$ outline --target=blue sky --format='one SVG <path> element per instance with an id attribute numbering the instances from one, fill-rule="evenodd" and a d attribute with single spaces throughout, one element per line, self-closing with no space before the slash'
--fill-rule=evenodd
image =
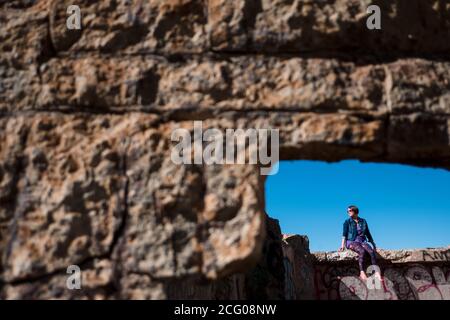
<path id="1" fill-rule="evenodd" d="M 389 249 L 438 247 L 450 246 L 450 171 L 393 164 L 363 163 L 353 160 L 336 163 L 328 163 L 317 161 L 280 161 L 277 175 L 268 176 L 266 183 L 266 210 L 269 216 L 278 219 L 283 233 L 309 235 L 311 251 L 335 250 L 339 247 L 342 234 L 342 224 L 347 217 L 346 212 L 347 205 L 356 204 L 360 209 L 360 216 L 367 220 L 378 248 Z"/>

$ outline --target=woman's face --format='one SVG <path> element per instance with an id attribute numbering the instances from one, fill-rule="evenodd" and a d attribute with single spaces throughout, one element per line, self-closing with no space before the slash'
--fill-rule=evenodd
<path id="1" fill-rule="evenodd" d="M 357 217 L 357 213 L 356 213 L 351 209 L 347 209 L 347 214 L 348 212 L 349 217 L 353 218 Z"/>

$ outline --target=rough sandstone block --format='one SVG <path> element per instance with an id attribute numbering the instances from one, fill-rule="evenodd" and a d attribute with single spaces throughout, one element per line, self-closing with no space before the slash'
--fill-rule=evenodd
<path id="1" fill-rule="evenodd" d="M 57 52 L 75 52 L 98 51 L 105 53 L 157 53 L 171 55 L 185 53 L 199 53 L 207 50 L 208 40 L 206 33 L 207 16 L 204 1 L 198 0 L 175 0 L 167 1 L 157 0 L 143 1 L 139 0 L 99 1 L 78 0 L 76 1 L 52 1 L 50 8 L 50 33 L 53 44 Z M 66 10 L 69 5 L 78 5 L 82 10 L 82 31 L 66 30 Z"/>
<path id="2" fill-rule="evenodd" d="M 428 112 L 436 114 L 448 114 L 450 109 L 450 70 L 448 62 L 436 62 L 420 59 L 407 59 L 389 63 L 361 65 L 336 59 L 277 58 L 273 57 L 234 57 L 227 59 L 192 58 L 181 62 L 171 62 L 165 58 L 145 57 L 131 57 L 127 60 L 117 57 L 105 57 L 93 56 L 83 58 L 53 59 L 41 65 L 38 71 L 32 66 L 22 72 L 10 67 L 2 69 L 5 75 L 0 93 L 5 98 L 0 104 L 2 111 L 28 110 L 42 110 L 147 111 L 162 113 L 197 114 L 235 110 L 312 111 L 329 113 L 338 111 L 407 114 L 417 112 Z"/>
<path id="3" fill-rule="evenodd" d="M 0 66 L 11 66 L 19 69 L 28 67 L 32 64 L 47 60 L 50 55 L 52 55 L 52 51 L 50 40 L 48 36 L 48 14 L 45 2 L 41 1 L 33 7 L 27 9 L 23 8 L 16 8 L 16 6 L 12 6 L 13 9 L 0 9 L 0 50 L 1 54 L 0 59 Z"/>
<path id="4" fill-rule="evenodd" d="M 23 81 L 25 85 L 30 82 L 30 91 L 39 93 L 35 102 L 35 109 L 68 109 L 79 110 L 83 108 L 98 110 L 106 109 L 127 111 L 190 112 L 241 110 L 280 110 L 334 112 L 341 110 L 358 111 L 408 113 L 420 111 L 439 113 L 449 113 L 449 63 L 413 59 L 383 64 L 363 65 L 331 59 L 273 58 L 257 57 L 238 57 L 227 60 L 193 59 L 178 63 L 172 63 L 164 59 L 134 57 L 125 61 L 119 58 L 102 59 L 98 57 L 71 59 L 53 59 L 40 67 L 42 86 L 35 85 L 29 71 Z M 21 109 L 26 108 L 31 99 L 23 96 L 24 102 L 15 107 Z M 19 75 L 13 75 L 11 81 L 18 79 Z M 412 75 L 421 74 L 419 78 Z M 411 87 L 418 88 L 412 92 Z"/>
<path id="5" fill-rule="evenodd" d="M 99 117 L 86 122 L 87 118 L 82 116 L 63 115 L 51 115 L 10 117 L 2 119 L 2 141 L 7 141 L 6 145 L 2 144 L 0 167 L 1 192 L 0 197 L 2 204 L 1 219 L 6 229 L 2 229 L 2 255 L 3 279 L 8 282 L 36 278 L 66 268 L 71 264 L 81 263 L 87 259 L 108 255 L 114 242 L 115 233 L 123 222 L 126 179 L 122 172 L 123 153 L 119 137 L 114 135 L 118 119 Z"/>
<path id="6" fill-rule="evenodd" d="M 387 1 L 383 0 L 368 1 L 352 0 L 326 0 L 322 1 L 310 0 L 239 0 L 235 1 L 221 0 L 208 0 L 208 19 L 211 45 L 214 51 L 281 53 L 320 52 L 327 54 L 331 51 L 349 51 L 376 54 L 404 54 L 448 53 L 450 49 L 450 45 L 447 40 L 450 36 L 450 5 L 444 1 L 404 0 Z M 379 5 L 382 13 L 382 30 L 370 30 L 366 27 L 367 7 L 372 4 Z"/>

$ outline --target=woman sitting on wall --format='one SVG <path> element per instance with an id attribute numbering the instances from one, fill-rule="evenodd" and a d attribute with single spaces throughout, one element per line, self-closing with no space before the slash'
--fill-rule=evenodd
<path id="1" fill-rule="evenodd" d="M 358 217 L 359 209 L 355 206 L 348 206 L 347 211 L 349 218 L 344 222 L 343 229 L 343 234 L 342 243 L 339 251 L 343 251 L 347 248 L 357 253 L 361 279 L 366 280 L 367 276 L 365 272 L 364 263 L 364 256 L 366 252 L 370 255 L 372 265 L 377 266 L 376 255 L 376 247 L 367 223 L 365 219 Z M 379 268 L 377 268 L 376 271 L 377 276 L 380 277 Z M 373 249 L 367 242 L 367 239 L 373 245 Z"/>

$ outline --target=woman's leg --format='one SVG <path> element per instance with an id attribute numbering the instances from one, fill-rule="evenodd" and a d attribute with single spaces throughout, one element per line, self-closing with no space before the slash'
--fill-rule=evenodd
<path id="1" fill-rule="evenodd" d="M 380 279 L 381 279 L 381 271 L 378 265 L 377 266 L 377 261 L 375 251 L 368 243 L 363 243 L 361 244 L 365 251 L 369 253 L 371 260 L 371 264 L 372 266 L 376 266 L 375 273 L 376 276 Z"/>
<path id="2" fill-rule="evenodd" d="M 364 258 L 365 250 L 361 243 L 355 242 L 350 242 L 348 246 L 349 249 L 357 253 L 358 255 L 358 260 L 359 268 L 361 272 L 365 272 L 364 265 Z"/>
<path id="3" fill-rule="evenodd" d="M 377 265 L 377 261 L 375 252 L 373 248 L 367 243 L 362 243 L 361 245 L 366 252 L 370 255 L 371 260 L 371 264 L 373 265 Z"/>

